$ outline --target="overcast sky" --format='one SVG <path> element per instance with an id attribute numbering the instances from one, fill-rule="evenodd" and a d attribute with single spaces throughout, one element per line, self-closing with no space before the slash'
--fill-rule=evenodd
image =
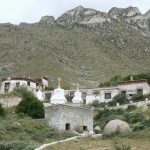
<path id="1" fill-rule="evenodd" d="M 88 8 L 92 8 L 96 9 L 100 11 L 108 12 L 109 9 L 113 7 L 119 7 L 123 8 L 127 7 L 131 5 L 139 8 L 142 13 L 144 13 L 150 9 L 150 0 L 0 0 L 0 23 L 10 22 L 11 23 L 17 24 L 21 22 L 25 22 L 32 23 L 39 21 L 41 17 L 47 15 L 51 15 L 55 17 L 56 18 L 66 11 L 78 6 L 81 5 Z"/>

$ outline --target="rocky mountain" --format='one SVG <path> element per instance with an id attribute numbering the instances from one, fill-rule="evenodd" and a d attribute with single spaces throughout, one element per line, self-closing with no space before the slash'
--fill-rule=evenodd
<path id="1" fill-rule="evenodd" d="M 150 12 L 147 12 L 147 13 L 143 15 L 139 10 L 138 8 L 130 6 L 131 7 L 125 8 L 117 8 L 115 7 L 111 9 L 108 13 L 98 11 L 93 9 L 85 8 L 81 6 L 79 6 L 65 13 L 56 20 L 58 24 L 65 26 L 70 26 L 78 24 L 83 25 L 87 25 L 87 26 L 95 28 L 97 24 L 98 25 L 102 25 L 105 23 L 112 24 L 115 22 L 121 22 L 134 28 L 141 32 L 142 34 L 146 36 L 150 36 L 150 25 L 149 20 L 150 16 Z"/>
<path id="2" fill-rule="evenodd" d="M 59 77 L 61 77 L 65 83 L 73 85 L 78 81 L 81 85 L 90 86 L 97 86 L 102 81 L 106 80 L 115 75 L 124 75 L 132 73 L 141 73 L 150 72 L 150 31 L 149 12 L 142 14 L 136 7 L 120 8 L 112 8 L 108 13 L 102 12 L 92 9 L 90 9 L 79 6 L 63 14 L 63 15 L 56 19 L 52 16 L 43 16 L 40 21 L 32 24 L 22 23 L 19 25 L 15 25 L 7 23 L 3 24 L 0 24 L 0 77 L 2 78 L 6 76 L 30 76 L 35 78 L 44 75 L 48 75 L 50 80 L 54 80 Z"/>

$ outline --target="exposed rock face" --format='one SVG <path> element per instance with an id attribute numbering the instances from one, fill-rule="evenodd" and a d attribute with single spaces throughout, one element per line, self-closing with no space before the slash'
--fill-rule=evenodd
<path id="1" fill-rule="evenodd" d="M 121 120 L 117 119 L 115 120 L 109 121 L 105 127 L 104 130 L 104 135 L 109 136 L 110 136 L 117 133 L 117 134 L 126 135 L 130 133 L 131 131 L 129 124 Z"/>
<path id="2" fill-rule="evenodd" d="M 63 26 L 70 27 L 76 25 L 85 25 L 90 27 L 94 27 L 94 29 L 98 25 L 100 26 L 104 24 L 104 23 L 111 24 L 117 21 L 123 22 L 125 24 L 134 28 L 142 33 L 143 35 L 150 36 L 150 24 L 148 19 L 150 18 L 150 12 L 148 12 L 144 15 L 142 15 L 142 14 L 137 7 L 133 7 L 131 6 L 127 8 L 117 8 L 115 7 L 111 9 L 108 13 L 101 12 L 93 9 L 87 8 L 81 7 L 83 6 L 79 6 L 65 13 L 56 20 L 57 22 L 57 24 L 59 24 Z"/>
<path id="3" fill-rule="evenodd" d="M 52 16 L 43 16 L 39 22 L 40 24 L 45 25 L 51 25 L 55 23 L 55 18 Z"/>
<path id="4" fill-rule="evenodd" d="M 148 11 L 143 15 L 146 19 L 150 19 L 150 10 Z"/>
<path id="5" fill-rule="evenodd" d="M 81 6 L 79 6 L 75 8 L 69 11 L 68 11 L 61 16 L 57 19 L 57 23 L 61 25 L 66 25 L 68 26 L 76 24 L 85 24 L 87 25 L 91 24 L 95 24 L 99 23 L 100 24 L 107 21 L 111 21 L 110 20 L 108 17 L 107 13 L 102 13 L 104 12 L 97 11 L 93 9 L 85 8 Z"/>

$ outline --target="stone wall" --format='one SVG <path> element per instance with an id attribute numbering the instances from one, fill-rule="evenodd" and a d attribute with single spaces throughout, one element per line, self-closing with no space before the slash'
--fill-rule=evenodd
<path id="1" fill-rule="evenodd" d="M 21 100 L 21 98 L 19 97 L 15 97 L 11 96 L 13 97 L 0 97 L 0 102 L 3 106 L 4 107 L 10 107 L 18 105 Z"/>
<path id="2" fill-rule="evenodd" d="M 93 110 L 78 107 L 63 105 L 54 105 L 45 108 L 45 118 L 50 126 L 52 126 L 58 128 L 60 130 L 66 130 L 66 124 L 68 124 L 70 125 L 69 130 L 74 131 L 75 131 L 80 128 L 81 129 L 83 129 L 83 125 L 86 129 L 87 126 L 87 131 L 89 132 L 93 132 Z"/>

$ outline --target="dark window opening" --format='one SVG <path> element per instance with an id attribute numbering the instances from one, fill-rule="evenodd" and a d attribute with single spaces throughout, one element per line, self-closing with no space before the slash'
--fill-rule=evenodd
<path id="1" fill-rule="evenodd" d="M 28 80 L 27 85 L 30 86 L 30 81 L 29 82 Z"/>
<path id="2" fill-rule="evenodd" d="M 68 130 L 69 132 L 70 128 L 70 123 L 66 123 L 66 128 L 65 126 L 66 130 Z"/>
<path id="3" fill-rule="evenodd" d="M 20 82 L 17 82 L 16 85 L 16 87 L 19 87 L 20 86 Z"/>
<path id="4" fill-rule="evenodd" d="M 129 94 L 129 97 L 132 97 L 133 95 L 134 94 Z"/>
<path id="5" fill-rule="evenodd" d="M 137 94 L 142 94 L 143 96 L 143 89 L 137 89 Z"/>
<path id="6" fill-rule="evenodd" d="M 126 95 L 126 91 L 124 90 L 120 92 L 123 94 Z"/>
<path id="7" fill-rule="evenodd" d="M 105 93 L 105 99 L 111 99 L 111 93 Z"/>
<path id="8" fill-rule="evenodd" d="M 5 93 L 8 93 L 9 92 L 10 84 L 11 83 L 5 83 L 4 90 Z"/>
<path id="9" fill-rule="evenodd" d="M 88 130 L 87 126 L 83 126 L 83 131 L 87 131 Z"/>

